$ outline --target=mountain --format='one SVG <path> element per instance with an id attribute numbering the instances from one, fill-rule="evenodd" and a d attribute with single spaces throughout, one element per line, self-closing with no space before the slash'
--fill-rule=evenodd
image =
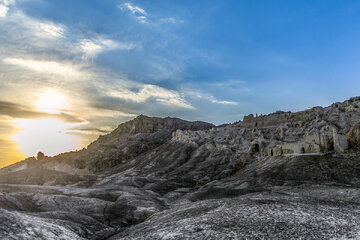
<path id="1" fill-rule="evenodd" d="M 360 239 L 360 117 L 360 97 L 354 97 L 346 101 L 333 104 L 327 107 L 316 107 L 296 113 L 278 111 L 269 115 L 247 116 L 241 121 L 217 126 L 202 122 L 190 122 L 175 118 L 154 118 L 141 115 L 135 119 L 119 125 L 112 133 L 101 137 L 81 151 L 65 153 L 52 157 L 40 155 L 36 158 L 30 158 L 0 170 L 0 237 L 7 239 L 222 239 Z"/>

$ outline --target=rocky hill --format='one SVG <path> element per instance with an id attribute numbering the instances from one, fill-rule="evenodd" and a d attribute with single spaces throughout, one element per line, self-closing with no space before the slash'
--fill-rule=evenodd
<path id="1" fill-rule="evenodd" d="M 335 103 L 325 108 L 317 107 L 295 113 L 279 111 L 268 115 L 255 116 L 251 115 L 236 123 L 217 126 L 202 122 L 190 122 L 174 118 L 154 118 L 141 116 L 122 124 L 111 133 L 100 138 L 81 151 L 65 153 L 54 157 L 42 156 L 31 158 L 0 170 L 0 238 L 11 239 L 225 239 L 360 239 L 360 96 L 340 103 Z"/>

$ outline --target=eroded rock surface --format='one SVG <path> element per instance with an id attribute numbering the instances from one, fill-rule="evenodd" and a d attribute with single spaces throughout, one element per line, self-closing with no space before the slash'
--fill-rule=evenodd
<path id="1" fill-rule="evenodd" d="M 103 136 L 83 150 L 50 157 L 40 154 L 37 158 L 30 158 L 0 170 L 0 239 L 300 239 L 360 239 L 360 153 L 359 148 L 360 98 L 356 97 L 341 103 L 336 103 L 326 108 L 318 107 L 295 113 L 279 111 L 265 116 L 246 116 L 243 121 L 217 127 L 203 122 L 190 122 L 174 118 L 153 118 L 141 116 L 121 125 L 110 134 Z"/>

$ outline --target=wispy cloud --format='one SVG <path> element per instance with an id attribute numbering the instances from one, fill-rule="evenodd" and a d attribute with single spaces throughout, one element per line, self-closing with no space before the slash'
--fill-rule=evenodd
<path id="1" fill-rule="evenodd" d="M 189 109 L 194 109 L 194 107 L 185 100 L 177 91 L 171 90 L 166 89 L 159 86 L 153 85 L 144 85 L 137 91 L 132 91 L 128 89 L 107 90 L 107 95 L 114 97 L 139 103 L 143 103 L 152 98 L 158 102 L 162 104 L 172 106 Z"/>
<path id="2" fill-rule="evenodd" d="M 91 60 L 101 52 L 115 50 L 131 50 L 137 48 L 141 48 L 139 44 L 128 41 L 129 42 L 116 41 L 105 35 L 101 35 L 96 33 L 89 33 L 85 34 L 80 32 L 75 28 L 51 21 L 51 20 L 35 18 L 27 15 L 15 6 L 13 10 L 5 20 L 0 22 L 1 33 L 0 38 L 1 43 L 0 48 L 0 57 L 19 56 L 34 54 L 42 53 L 42 59 L 48 56 L 53 59 L 77 59 L 82 61 Z M 51 55 L 57 55 L 52 58 Z M 90 39 L 87 35 L 91 35 Z M 60 65 L 60 69 L 64 70 Z M 17 61 L 18 65 L 21 62 Z"/>
<path id="3" fill-rule="evenodd" d="M 54 61 L 41 61 L 32 59 L 14 58 L 6 58 L 2 61 L 8 64 L 16 65 L 22 67 L 35 71 L 50 74 L 55 74 L 65 76 L 79 76 L 80 74 L 79 69 L 75 66 L 73 64 L 67 63 L 62 63 Z"/>
<path id="4" fill-rule="evenodd" d="M 238 105 L 238 103 L 233 101 L 221 100 L 216 99 L 214 96 L 207 94 L 195 91 L 190 91 L 186 92 L 187 95 L 194 98 L 206 100 L 211 102 L 211 103 L 227 105 Z"/>
<path id="5" fill-rule="evenodd" d="M 27 32 L 22 32 L 22 34 L 26 34 L 33 35 L 34 37 L 47 39 L 50 38 L 56 39 L 57 38 L 63 37 L 66 31 L 66 27 L 64 25 L 56 23 L 46 20 L 40 20 L 29 16 L 25 14 L 21 11 L 17 9 L 15 9 L 12 14 L 9 14 L 8 19 L 9 23 L 13 24 L 13 28 L 14 27 L 18 26 L 23 28 Z"/>
<path id="6" fill-rule="evenodd" d="M 141 23 L 146 23 L 147 21 L 147 12 L 142 8 L 138 6 L 132 4 L 128 2 L 123 4 L 122 4 L 118 6 L 121 10 L 125 10 L 130 11 L 131 14 Z"/>
<path id="7" fill-rule="evenodd" d="M 36 111 L 29 107 L 15 103 L 0 100 L 0 115 L 4 115 L 12 118 L 31 119 L 37 119 L 52 118 L 62 120 L 66 122 L 74 123 L 78 123 L 83 122 L 85 121 L 81 119 L 70 114 L 61 112 L 62 113 L 55 114 L 43 112 Z"/>
<path id="8" fill-rule="evenodd" d="M 78 128 L 80 129 L 75 129 L 67 130 L 67 133 L 80 134 L 97 135 L 102 135 L 110 133 L 113 129 L 114 128 L 109 129 L 95 128 Z"/>
<path id="9" fill-rule="evenodd" d="M 84 39 L 80 41 L 79 45 L 82 52 L 87 56 L 93 57 L 98 54 L 104 51 L 115 50 L 115 49 L 124 50 L 131 50 L 137 47 L 138 46 L 134 43 L 130 42 L 127 43 L 123 42 L 119 42 L 109 39 L 103 38 L 100 38 L 96 39 Z"/>
<path id="10" fill-rule="evenodd" d="M 239 104 L 237 102 L 229 101 L 221 100 L 217 100 L 213 98 L 210 98 L 209 101 L 211 101 L 213 103 L 228 105 L 235 105 Z"/>
<path id="11" fill-rule="evenodd" d="M 44 36 L 55 37 L 62 37 L 64 33 L 65 30 L 64 27 L 58 26 L 60 25 L 56 25 L 53 23 L 40 23 L 39 25 L 40 29 L 44 32 L 40 33 L 46 35 Z"/>

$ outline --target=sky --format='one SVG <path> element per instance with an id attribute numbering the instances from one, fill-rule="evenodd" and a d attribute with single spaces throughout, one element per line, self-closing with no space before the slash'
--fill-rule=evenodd
<path id="1" fill-rule="evenodd" d="M 48 156 L 85 147 L 100 135 L 107 133 L 120 124 L 141 114 L 164 117 L 168 116 L 191 120 L 200 120 L 218 124 L 234 122 L 251 113 L 266 114 L 277 110 L 297 111 L 316 106 L 326 106 L 337 101 L 343 101 L 360 93 L 360 1 L 322 0 L 313 1 L 263 0 L 244 1 L 238 0 L 200 0 L 196 1 L 182 0 L 123 1 L 119 0 L 0 0 L 0 168 L 42 151 Z"/>

